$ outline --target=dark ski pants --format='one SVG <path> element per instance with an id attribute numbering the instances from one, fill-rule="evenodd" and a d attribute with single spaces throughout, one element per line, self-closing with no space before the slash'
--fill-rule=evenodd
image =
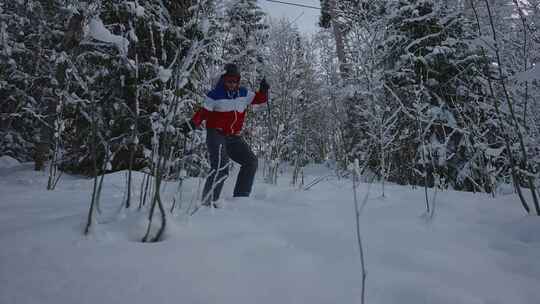
<path id="1" fill-rule="evenodd" d="M 225 180 L 229 174 L 230 159 L 241 165 L 237 178 L 233 196 L 238 197 L 246 197 L 250 195 L 258 163 L 256 157 L 249 146 L 241 136 L 228 136 L 222 135 L 217 129 L 207 129 L 207 137 L 206 141 L 208 150 L 211 167 L 211 172 L 207 178 L 205 184 L 203 191 L 203 203 L 210 203 L 211 200 L 216 201 L 218 200 Z"/>

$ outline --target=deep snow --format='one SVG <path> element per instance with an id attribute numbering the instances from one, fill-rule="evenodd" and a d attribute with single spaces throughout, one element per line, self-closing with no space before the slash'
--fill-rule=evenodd
<path id="1" fill-rule="evenodd" d="M 12 165 L 0 168 L 0 304 L 143 303 L 359 303 L 361 281 L 359 257 L 356 242 L 351 182 L 334 178 L 316 185 L 307 192 L 289 187 L 290 175 L 284 174 L 278 186 L 269 186 L 257 181 L 253 198 L 236 200 L 229 197 L 234 179 L 230 177 L 224 191 L 224 208 L 217 210 L 202 209 L 191 218 L 177 214 L 170 217 L 166 240 L 155 244 L 139 243 L 146 225 L 145 214 L 134 210 L 116 213 L 123 197 L 124 173 L 116 173 L 106 177 L 102 198 L 103 212 L 99 224 L 91 237 L 82 236 L 90 198 L 91 180 L 64 174 L 56 191 L 46 191 L 46 172 L 32 172 L 32 164 Z M 421 217 L 424 207 L 423 190 L 391 185 L 386 187 L 386 199 L 380 196 L 380 187 L 373 184 L 368 202 L 360 218 L 367 265 L 367 303 L 379 304 L 386 303 L 414 304 L 423 303 L 533 304 L 540 302 L 540 218 L 524 215 L 515 196 L 505 195 L 493 199 L 486 195 L 448 191 L 438 194 L 436 217 L 430 222 Z M 197 179 L 191 179 L 186 183 L 184 197 L 188 202 L 197 188 Z M 306 181 L 330 173 L 323 168 L 310 169 Z M 362 198 L 369 187 L 361 183 L 358 193 Z M 166 187 L 168 204 L 175 184 Z M 136 174 L 138 188 L 141 175 Z"/>

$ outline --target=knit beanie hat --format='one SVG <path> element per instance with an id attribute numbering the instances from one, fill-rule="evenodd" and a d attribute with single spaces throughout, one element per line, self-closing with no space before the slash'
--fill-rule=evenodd
<path id="1" fill-rule="evenodd" d="M 230 64 L 225 65 L 225 73 L 223 76 L 224 80 L 230 79 L 234 80 L 239 81 L 241 77 L 239 69 L 237 65 L 232 63 L 228 63 Z"/>

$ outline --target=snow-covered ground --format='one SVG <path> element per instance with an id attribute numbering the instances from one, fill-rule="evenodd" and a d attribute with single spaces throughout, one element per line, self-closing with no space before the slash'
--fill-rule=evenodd
<path id="1" fill-rule="evenodd" d="M 284 175 L 280 180 L 281 186 L 268 186 L 257 180 L 253 198 L 237 200 L 229 198 L 234 178 L 229 179 L 225 189 L 224 208 L 217 210 L 202 209 L 191 218 L 179 215 L 171 216 L 165 241 L 153 244 L 139 243 L 145 228 L 145 214 L 134 210 L 120 214 L 116 212 L 123 196 L 124 174 L 118 173 L 106 177 L 102 198 L 103 210 L 99 225 L 90 238 L 82 237 L 90 196 L 91 180 L 64 174 L 56 191 L 45 191 L 46 173 L 32 171 L 32 164 L 15 165 L 11 162 L 0 170 L 0 304 L 143 303 L 272 303 L 359 303 L 361 292 L 360 262 L 356 243 L 354 209 L 350 181 L 333 179 L 318 184 L 308 191 L 299 191 L 288 186 L 290 176 Z M 428 303 L 469 304 L 540 304 L 540 217 L 524 216 L 516 197 L 508 195 L 492 199 L 488 195 L 454 192 L 438 193 L 436 217 L 429 223 L 421 216 L 424 209 L 423 191 L 399 186 L 387 186 L 386 198 L 380 197 L 380 188 L 373 184 L 368 202 L 361 215 L 361 227 L 367 263 L 367 303 L 410 304 Z M 198 187 L 194 178 L 185 187 L 184 197 L 189 200 Z M 328 173 L 319 168 L 308 173 L 307 181 Z M 361 184 L 358 193 L 362 198 L 369 185 Z M 167 185 L 166 192 L 172 193 L 176 185 Z M 138 188 L 141 175 L 136 175 Z M 165 195 L 168 205 L 171 196 Z"/>

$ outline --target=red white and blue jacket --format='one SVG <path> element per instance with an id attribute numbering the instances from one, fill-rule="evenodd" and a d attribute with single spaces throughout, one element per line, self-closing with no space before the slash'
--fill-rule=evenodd
<path id="1" fill-rule="evenodd" d="M 223 82 L 222 77 L 216 87 L 207 94 L 202 108 L 194 114 L 192 121 L 198 127 L 204 121 L 206 121 L 206 128 L 213 128 L 219 130 L 225 135 L 238 135 L 242 129 L 246 110 L 249 105 L 259 106 L 264 105 L 267 101 L 267 94 L 263 92 L 252 92 L 243 87 L 236 91 L 226 91 Z"/>

